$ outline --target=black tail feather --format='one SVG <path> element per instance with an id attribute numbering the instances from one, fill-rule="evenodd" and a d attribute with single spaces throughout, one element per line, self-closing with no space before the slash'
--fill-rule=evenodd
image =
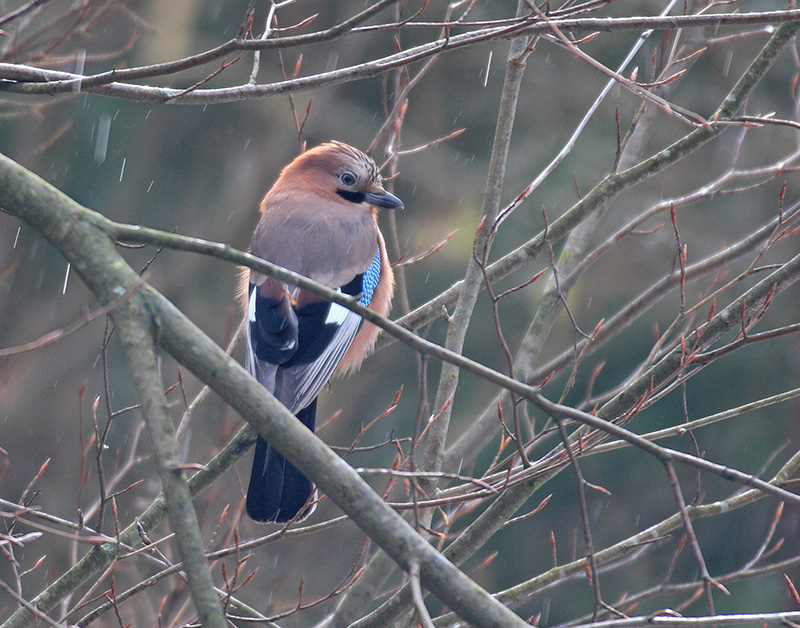
<path id="1" fill-rule="evenodd" d="M 306 477 L 265 440 L 259 437 L 257 441 L 246 502 L 247 514 L 256 521 L 282 523 L 292 519 L 305 507 L 315 487 Z M 315 426 L 316 399 L 310 405 L 297 413 L 297 418 L 313 431 Z"/>

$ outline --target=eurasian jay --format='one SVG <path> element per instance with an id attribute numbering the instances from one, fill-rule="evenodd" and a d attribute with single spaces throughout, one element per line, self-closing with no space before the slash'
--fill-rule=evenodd
<path id="1" fill-rule="evenodd" d="M 403 202 L 383 189 L 381 174 L 372 158 L 345 143 L 330 142 L 306 151 L 286 166 L 260 205 L 261 216 L 251 243 L 251 254 L 305 276 L 347 295 L 360 296 L 359 302 L 384 316 L 388 313 L 393 291 L 393 275 L 376 217 L 379 208 L 401 208 Z M 330 377 L 357 369 L 375 342 L 379 329 L 344 307 L 251 270 L 245 274 L 248 319 L 246 364 L 248 371 L 309 428 L 314 431 L 317 396 Z M 314 485 L 260 436 L 257 441 L 246 503 L 248 516 L 262 522 L 287 522 L 299 514 L 303 519 L 313 508 L 307 506 Z"/>

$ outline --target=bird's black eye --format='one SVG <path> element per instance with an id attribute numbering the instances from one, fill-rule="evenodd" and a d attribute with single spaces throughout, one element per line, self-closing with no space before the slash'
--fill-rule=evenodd
<path id="1" fill-rule="evenodd" d="M 356 183 L 357 179 L 353 173 L 346 171 L 339 175 L 339 179 L 342 184 L 346 186 L 352 186 Z"/>

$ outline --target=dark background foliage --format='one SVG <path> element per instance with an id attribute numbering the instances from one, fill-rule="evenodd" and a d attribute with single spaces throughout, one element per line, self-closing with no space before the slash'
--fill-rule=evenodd
<path id="1" fill-rule="evenodd" d="M 248 247 L 260 197 L 300 146 L 287 95 L 199 106 L 136 102 L 79 93 L 66 97 L 3 95 L 0 113 L 0 150 L 86 206 L 116 220 Z M 402 131 L 402 148 L 416 147 L 463 128 L 463 134 L 424 151 L 401 157 L 394 191 L 407 205 L 396 217 L 401 253 L 415 254 L 458 232 L 441 250 L 406 269 L 411 308 L 424 303 L 463 277 L 478 223 L 509 41 L 497 40 L 442 55 L 411 93 Z M 46 460 L 49 464 L 34 488 L 37 507 L 72 521 L 96 500 L 97 482 L 92 456 L 82 457 L 93 431 L 92 404 L 99 397 L 98 420 L 106 423 L 104 369 L 108 370 L 109 406 L 118 411 L 137 402 L 128 369 L 112 337 L 105 367 L 101 350 L 105 325 L 102 318 L 58 342 L 0 360 L 0 445 L 4 450 L 0 496 L 16 502 Z M 64 4 L 55 1 L 20 25 L 31 41 L 0 39 L 1 59 L 72 71 L 83 49 L 86 73 L 180 58 L 222 43 L 238 33 L 249 2 L 140 1 L 115 4 L 82 22 L 62 44 L 52 40 L 65 24 L 51 22 Z M 564 49 L 542 39 L 530 57 L 520 96 L 503 196 L 504 204 L 514 199 L 560 149 L 608 79 Z M 98 305 L 56 252 L 33 230 L 0 212 L 0 348 L 22 344 L 73 322 Z M 791 335 L 749 346 L 711 365 L 636 418 L 631 429 L 644 433 L 725 410 L 794 388 L 799 376 L 797 339 Z M 464 569 L 491 592 L 508 588 L 552 566 L 585 555 L 574 476 L 568 468 L 530 499 L 529 510 L 551 493 L 553 498 L 539 514 L 501 530 Z M 498 231 L 492 260 L 524 243 L 563 212 L 613 168 L 617 146 L 616 109 L 624 133 L 641 100 L 616 85 L 566 159 Z M 360 428 L 386 409 L 402 386 L 396 410 L 368 432 L 361 445 L 411 437 L 418 404 L 419 382 L 415 353 L 397 344 L 379 351 L 351 379 L 335 381 L 321 399 L 320 422 L 341 410 L 341 416 L 320 434 L 331 445 L 348 446 Z M 591 240 L 597 244 L 660 199 L 684 195 L 727 171 L 736 153 L 738 168 L 763 167 L 797 150 L 797 128 L 769 125 L 746 132 L 736 127 L 663 173 L 613 198 Z M 246 566 L 260 570 L 241 598 L 265 613 L 291 608 L 303 578 L 305 600 L 326 595 L 361 558 L 363 534 L 347 522 L 329 530 L 260 547 Z M 638 450 L 626 449 L 582 460 L 583 475 L 606 491 L 587 491 L 596 550 L 613 544 L 677 511 L 662 465 Z M 567 300 L 576 324 L 587 333 L 677 265 L 675 234 L 667 211 L 643 223 L 639 234 L 624 238 L 578 280 Z M 716 253 L 777 214 L 784 182 L 787 208 L 796 203 L 798 182 L 792 164 L 782 172 L 729 185 L 729 189 L 773 177 L 761 186 L 700 200 L 678 210 L 677 221 L 689 264 Z M 164 249 L 147 269 L 144 277 L 224 347 L 240 322 L 235 295 L 236 267 L 202 256 Z M 799 446 L 797 401 L 789 401 L 704 428 L 695 434 L 701 456 L 768 478 Z M 334 138 L 366 149 L 386 117 L 386 96 L 394 93 L 393 74 L 293 94 L 299 118 L 311 107 L 301 140 L 311 145 Z M 664 331 L 681 308 L 676 289 L 635 323 L 583 361 L 565 401 L 575 405 L 585 398 L 594 368 L 604 365 L 592 388 L 597 395 L 621 385 L 652 350 L 657 330 Z M 671 92 L 670 101 L 708 117 L 769 36 L 759 33 L 710 46 Z M 697 524 L 698 537 L 712 576 L 734 571 L 753 556 L 767 533 L 776 503 L 769 499 Z M 118 499 L 119 519 L 126 524 L 159 492 L 158 480 L 149 470 L 149 447 L 136 410 L 117 416 L 110 429 L 104 463 L 109 474 L 126 459 L 137 434 L 143 439 L 118 489 L 142 477 L 146 482 Z M 697 577 L 688 547 L 674 561 L 680 530 L 638 559 L 602 575 L 603 595 L 611 603 L 642 588 Z M 281 52 L 284 69 L 291 76 L 302 53 L 301 76 L 358 63 L 394 52 L 393 35 L 379 30 Z M 748 103 L 747 113 L 796 120 L 797 53 L 785 51 Z M 185 446 L 185 461 L 203 464 L 241 424 L 239 418 L 213 395 L 195 415 Z M 715 595 L 718 612 L 793 610 L 781 572 L 726 584 L 732 595 Z M 542 625 L 563 622 L 591 611 L 593 593 L 583 577 L 538 594 L 517 610 L 525 617 L 542 613 Z M 38 592 L 85 550 L 47 535 L 15 556 L 26 569 L 46 554 L 42 566 L 22 579 L 26 593 Z M 196 504 L 204 532 L 210 538 L 226 505 L 240 513 L 249 460 L 221 478 Z M 488 299 L 479 299 L 463 352 L 486 365 L 506 371 Z M 454 403 L 449 439 L 457 439 L 498 393 L 494 386 L 464 373 Z M 515 351 L 536 309 L 544 279 L 504 299 L 499 306 L 505 337 Z M 364 8 L 362 2 L 300 2 L 279 11 L 280 27 L 319 14 L 307 30 L 327 27 Z M 737 486 L 683 467 L 680 476 L 687 501 L 725 499 Z M 608 67 L 616 67 L 640 33 L 601 34 L 580 47 Z M 122 609 L 125 619 L 146 626 L 163 602 L 179 623 L 184 595 L 175 590 L 166 603 L 157 594 Z M 644 157 L 687 134 L 687 124 L 660 111 L 651 124 Z M 540 354 L 544 364 L 581 338 L 563 311 Z M 798 289 L 792 287 L 767 311 L 763 330 L 799 320 Z M 797 508 L 787 507 L 775 537 L 785 539 L 770 561 L 798 555 Z M 640 81 L 652 78 L 654 57 L 667 51 L 671 41 L 658 31 L 634 60 Z M 749 265 L 753 256 L 685 288 L 688 304 Z M 603 9 L 602 16 L 653 15 L 664 3 L 619 1 Z M 474 2 L 470 20 L 489 20 L 514 15 L 514 2 Z M 244 84 L 252 66 L 251 54 L 203 87 Z M 351 455 L 353 466 L 391 466 L 396 447 Z M 499 290 L 516 286 L 551 264 L 547 253 L 499 284 Z M 188 88 L 216 66 L 147 82 Z M 774 246 L 761 263 L 780 263 L 798 250 L 796 236 Z M 282 80 L 278 54 L 262 54 L 260 82 Z M 482 474 L 498 450 L 497 436 L 464 471 Z M 406 29 L 400 35 L 404 49 L 431 37 L 425 29 Z M 118 579 L 130 583 L 145 576 L 149 568 L 121 565 Z M 763 276 L 757 274 L 718 298 L 717 310 Z M 779 10 L 780 2 L 736 2 L 739 11 Z M 123 253 L 139 269 L 154 255 L 153 247 Z M 705 30 L 706 39 L 758 30 L 751 26 Z M 167 357 L 162 363 L 165 387 L 178 382 L 178 367 Z M 557 400 L 567 384 L 568 368 L 544 392 Z M 335 605 L 333 601 L 300 617 L 300 625 L 310 625 Z M 202 387 L 189 373 L 181 372 L 187 398 L 191 400 Z M 435 393 L 440 364 L 430 359 L 426 373 L 431 396 Z M 439 317 L 426 332 L 432 341 L 444 342 L 445 324 Z M 433 21 L 443 17 L 446 4 L 432 1 L 422 19 Z M 649 613 L 684 599 L 666 597 L 636 609 Z M 264 533 L 244 517 L 238 525 L 243 539 Z M 662 443 L 692 453 L 696 446 L 683 436 Z M 178 421 L 185 405 L 179 388 L 169 394 Z M 314 520 L 339 514 L 326 500 Z M 475 517 L 473 512 L 454 523 L 454 535 Z M 263 24 L 265 8 L 258 5 L 253 24 Z M 797 582 L 800 572 L 794 565 L 785 571 Z M 3 580 L 11 579 L 8 565 L 0 564 Z M 545 418 L 530 410 L 538 430 Z M 4 615 L 15 605 L 5 596 Z M 379 491 L 387 479 L 372 477 Z"/>

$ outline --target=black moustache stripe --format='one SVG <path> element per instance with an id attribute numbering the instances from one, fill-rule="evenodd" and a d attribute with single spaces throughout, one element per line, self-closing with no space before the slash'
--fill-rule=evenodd
<path id="1" fill-rule="evenodd" d="M 353 203 L 359 204 L 364 202 L 366 197 L 364 193 L 360 192 L 355 192 L 346 190 L 338 189 L 336 193 L 346 200 Z"/>

